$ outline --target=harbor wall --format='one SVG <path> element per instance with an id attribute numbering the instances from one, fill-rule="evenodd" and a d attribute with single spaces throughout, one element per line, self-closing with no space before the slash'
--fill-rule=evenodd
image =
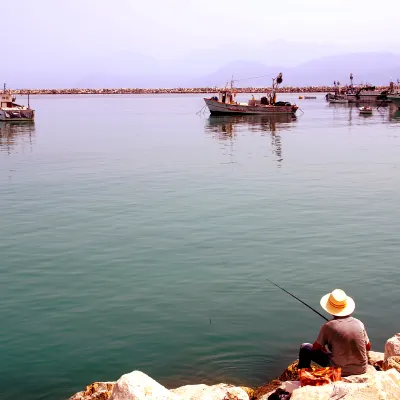
<path id="1" fill-rule="evenodd" d="M 10 90 L 11 93 L 17 95 L 25 95 L 29 94 L 34 95 L 55 95 L 100 94 L 206 94 L 219 93 L 217 92 L 223 88 L 212 87 L 205 87 L 201 88 L 150 88 L 146 89 L 138 88 L 107 88 L 99 89 L 83 88 L 61 89 L 22 89 Z M 282 87 L 277 89 L 277 93 L 320 93 L 335 92 L 335 86 L 306 86 L 304 87 Z M 236 93 L 263 93 L 273 90 L 269 87 L 246 87 L 242 88 L 235 88 Z M 378 86 L 376 90 L 387 90 L 388 86 Z"/>

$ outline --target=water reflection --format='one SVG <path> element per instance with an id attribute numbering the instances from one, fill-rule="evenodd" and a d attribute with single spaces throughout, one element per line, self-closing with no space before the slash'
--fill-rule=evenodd
<path id="1" fill-rule="evenodd" d="M 271 142 L 272 152 L 279 163 L 283 160 L 282 153 L 282 144 L 279 132 L 285 129 L 289 129 L 297 119 L 295 115 L 273 115 L 269 116 L 261 115 L 235 115 L 231 116 L 210 116 L 206 121 L 205 128 L 205 132 L 214 136 L 217 140 L 221 140 L 229 143 L 229 155 L 233 157 L 233 143 L 235 138 L 242 133 L 244 134 L 257 132 L 264 136 L 270 136 Z"/>
<path id="2" fill-rule="evenodd" d="M 257 132 L 268 132 L 275 133 L 278 131 L 289 127 L 296 119 L 296 115 L 273 115 L 269 116 L 261 115 L 234 115 L 232 116 L 210 116 L 207 120 L 205 128 L 207 133 L 214 133 L 218 139 L 227 139 L 234 136 L 239 133 L 244 131 Z"/>
<path id="3" fill-rule="evenodd" d="M 393 121 L 400 122 L 400 108 L 399 108 L 393 104 L 391 104 L 389 110 L 389 119 Z"/>
<path id="4" fill-rule="evenodd" d="M 34 122 L 0 122 L 0 152 L 4 152 L 10 154 L 28 149 L 32 152 L 32 147 L 34 140 L 35 131 L 35 127 Z"/>
<path id="5" fill-rule="evenodd" d="M 394 123 L 400 122 L 400 110 L 393 104 L 383 103 L 385 104 L 377 104 L 372 106 L 373 114 L 364 114 L 360 113 L 359 105 L 355 103 L 348 104 L 327 104 L 332 111 L 332 114 L 335 121 L 341 121 L 347 116 L 348 125 L 350 126 L 364 124 L 391 123 L 396 122 Z"/>

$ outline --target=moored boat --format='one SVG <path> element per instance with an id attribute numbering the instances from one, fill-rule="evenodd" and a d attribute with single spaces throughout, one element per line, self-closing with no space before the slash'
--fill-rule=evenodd
<path id="1" fill-rule="evenodd" d="M 11 92 L 6 90 L 6 86 L 4 84 L 4 89 L 2 93 L 0 93 L 0 121 L 34 121 L 35 111 L 29 107 L 29 94 L 28 97 L 28 107 L 15 103 L 16 99 Z"/>
<path id="2" fill-rule="evenodd" d="M 368 115 L 372 115 L 372 108 L 368 106 L 364 106 L 359 108 L 360 114 Z"/>
<path id="3" fill-rule="evenodd" d="M 242 115 L 246 114 L 253 115 L 263 115 L 286 114 L 295 114 L 298 108 L 296 105 L 288 102 L 276 101 L 276 90 L 282 81 L 282 72 L 277 77 L 273 79 L 272 86 L 272 90 L 259 100 L 255 100 L 254 97 L 247 102 L 235 102 L 236 92 L 233 86 L 233 79 L 231 82 L 231 87 L 219 91 L 218 96 L 214 96 L 210 98 L 203 98 L 209 110 L 212 115 L 228 115 L 235 114 Z"/>
<path id="4" fill-rule="evenodd" d="M 390 101 L 398 108 L 400 108 L 400 92 L 398 93 L 394 93 L 387 96 Z"/>

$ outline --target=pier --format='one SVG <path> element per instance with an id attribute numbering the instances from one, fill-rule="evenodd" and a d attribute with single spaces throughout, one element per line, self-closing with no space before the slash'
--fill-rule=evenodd
<path id="1" fill-rule="evenodd" d="M 90 88 L 38 89 L 16 89 L 7 91 L 17 95 L 68 95 L 87 95 L 136 94 L 200 94 L 219 93 L 217 92 L 223 88 L 213 87 L 202 87 L 198 88 L 108 88 L 96 89 Z M 299 87 L 288 86 L 277 88 L 277 93 L 321 93 L 334 92 L 335 88 L 334 86 L 307 86 Z M 269 87 L 245 87 L 241 88 L 235 88 L 236 93 L 263 93 L 273 90 Z M 389 88 L 386 86 L 378 86 L 376 90 L 385 90 Z"/>

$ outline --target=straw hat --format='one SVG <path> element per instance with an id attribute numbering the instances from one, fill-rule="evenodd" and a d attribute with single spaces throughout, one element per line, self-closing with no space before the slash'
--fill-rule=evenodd
<path id="1" fill-rule="evenodd" d="M 330 314 L 334 316 L 348 316 L 353 313 L 355 308 L 355 304 L 354 300 L 350 297 L 346 295 L 344 291 L 340 289 L 336 289 L 322 297 L 320 303 L 321 307 Z"/>

